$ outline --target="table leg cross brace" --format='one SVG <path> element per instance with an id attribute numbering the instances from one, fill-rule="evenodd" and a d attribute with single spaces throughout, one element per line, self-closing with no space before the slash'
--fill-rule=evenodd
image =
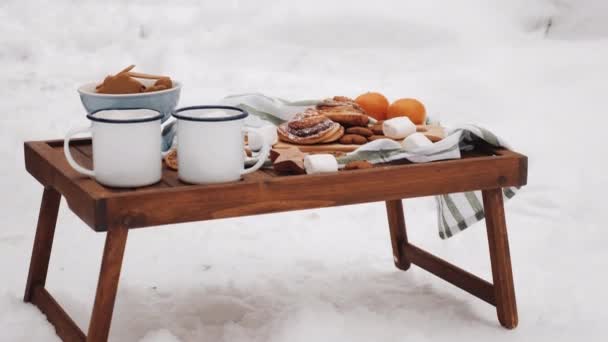
<path id="1" fill-rule="evenodd" d="M 499 321 L 504 328 L 513 329 L 518 325 L 518 319 L 510 256 L 504 211 L 502 189 L 482 190 L 493 278 L 493 284 L 470 273 L 408 242 L 401 200 L 392 200 L 386 202 L 387 211 L 395 264 L 398 269 L 407 270 L 412 263 L 447 281 L 473 295 L 496 307 Z"/>
<path id="2" fill-rule="evenodd" d="M 65 341 L 107 341 L 109 332 L 127 236 L 128 230 L 125 226 L 116 226 L 108 228 L 94 305 L 87 335 L 81 330 L 45 288 L 46 279 L 61 195 L 52 188 L 46 186 L 43 195 L 26 288 L 24 298 L 24 302 L 30 302 L 40 309 L 55 328 L 60 338 Z"/>

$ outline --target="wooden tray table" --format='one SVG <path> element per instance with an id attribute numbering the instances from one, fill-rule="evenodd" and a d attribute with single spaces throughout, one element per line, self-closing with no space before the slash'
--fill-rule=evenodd
<path id="1" fill-rule="evenodd" d="M 134 189 L 115 189 L 102 186 L 90 178 L 80 175 L 68 165 L 63 153 L 63 140 L 26 142 L 24 148 L 26 169 L 44 188 L 24 298 L 38 307 L 55 327 L 58 335 L 65 341 L 107 341 L 127 236 L 130 229 L 186 222 L 380 201 L 385 201 L 395 266 L 406 271 L 412 263 L 430 272 L 496 307 L 499 322 L 506 328 L 515 328 L 518 322 L 501 187 L 524 186 L 527 181 L 527 157 L 513 151 L 485 148 L 478 151 L 465 152 L 462 159 L 420 164 L 400 163 L 363 170 L 345 171 L 316 175 L 280 176 L 269 170 L 256 171 L 238 182 L 210 185 L 189 185 L 178 180 L 177 173 L 164 167 L 162 181 L 152 186 Z M 491 283 L 465 271 L 415 246 L 408 241 L 401 199 L 466 191 L 482 190 L 493 278 Z M 80 329 L 46 289 L 45 284 L 61 195 L 65 198 L 70 209 L 93 230 L 106 233 L 106 237 L 97 289 L 87 335 Z M 75 159 L 84 166 L 91 167 L 92 151 L 90 138 L 72 141 L 70 148 Z"/>

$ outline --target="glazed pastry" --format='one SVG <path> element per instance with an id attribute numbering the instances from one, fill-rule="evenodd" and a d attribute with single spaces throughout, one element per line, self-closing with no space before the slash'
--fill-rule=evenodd
<path id="1" fill-rule="evenodd" d="M 327 143 L 334 142 L 340 139 L 344 134 L 344 128 L 338 124 L 339 128 L 332 133 L 334 134 L 327 135 L 325 139 L 322 140 L 321 143 Z"/>
<path id="2" fill-rule="evenodd" d="M 295 118 L 292 121 L 288 122 L 288 127 L 295 130 L 301 130 L 319 125 L 328 120 L 325 116 L 324 116 L 312 111 L 307 111 L 300 117 Z"/>
<path id="3" fill-rule="evenodd" d="M 355 126 L 366 127 L 369 122 L 369 118 L 363 109 L 351 99 L 343 96 L 336 96 L 332 98 L 324 100 L 316 106 L 320 113 L 321 113 L 333 121 L 341 124 L 347 127 Z"/>
<path id="4" fill-rule="evenodd" d="M 332 98 L 324 99 L 321 103 L 317 104 L 316 108 L 320 110 L 329 111 L 344 111 L 348 110 L 354 113 L 365 114 L 367 113 L 353 100 L 347 97 L 343 96 L 335 96 Z"/>
<path id="5" fill-rule="evenodd" d="M 314 109 L 309 109 L 302 113 L 296 114 L 294 118 L 290 121 L 282 124 L 276 129 L 280 140 L 291 143 L 306 145 L 321 143 L 328 143 L 338 140 L 344 133 L 344 128 L 326 117 L 320 114 L 320 112 Z"/>

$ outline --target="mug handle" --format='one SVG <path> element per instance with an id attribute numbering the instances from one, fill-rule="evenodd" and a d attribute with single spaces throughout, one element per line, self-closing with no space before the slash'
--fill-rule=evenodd
<path id="1" fill-rule="evenodd" d="M 170 116 L 165 122 L 161 122 L 161 156 L 163 157 L 167 155 L 173 146 L 173 141 L 176 135 L 176 127 L 177 121 L 174 117 Z"/>
<path id="2" fill-rule="evenodd" d="M 255 171 L 262 167 L 267 158 L 270 151 L 270 146 L 268 143 L 264 142 L 261 150 L 257 157 L 258 159 L 254 165 L 249 168 L 245 169 L 241 172 L 241 176 Z M 262 141 L 264 141 L 263 137 L 260 133 L 253 129 L 248 127 L 243 127 L 243 131 L 249 134 L 255 134 L 259 135 Z"/>
<path id="3" fill-rule="evenodd" d="M 91 127 L 80 127 L 82 128 L 71 129 L 66 135 L 64 142 L 64 153 L 67 160 L 70 166 L 80 173 L 92 177 L 96 176 L 93 170 L 87 169 L 79 165 L 73 158 L 70 151 L 69 147 L 69 143 L 73 136 L 80 133 L 86 133 L 91 131 Z"/>

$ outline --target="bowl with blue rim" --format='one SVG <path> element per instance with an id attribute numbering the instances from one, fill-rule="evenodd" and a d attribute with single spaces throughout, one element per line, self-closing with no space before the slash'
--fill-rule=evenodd
<path id="1" fill-rule="evenodd" d="M 168 119 L 178 103 L 181 89 L 181 83 L 173 80 L 173 86 L 168 89 L 155 91 L 126 94 L 114 94 L 100 93 L 96 92 L 96 87 L 98 83 L 93 82 L 82 85 L 78 89 L 81 101 L 87 112 L 88 115 L 101 110 L 118 109 L 127 109 L 138 108 L 155 110 L 163 114 L 163 121 Z M 154 80 L 142 80 L 142 84 L 147 85 Z"/>
<path id="2" fill-rule="evenodd" d="M 158 112 L 162 114 L 162 123 L 170 118 L 171 114 L 177 106 L 179 100 L 181 88 L 181 83 L 176 81 L 172 81 L 172 86 L 168 89 L 134 93 L 119 94 L 101 93 L 97 92 L 98 83 L 93 82 L 82 85 L 78 89 L 81 101 L 88 114 L 92 114 L 101 110 L 139 109 L 150 109 Z M 162 132 L 162 150 L 165 151 L 171 147 L 175 134 L 175 130 L 173 125 L 164 125 Z M 151 79 L 140 79 L 139 82 L 147 88 L 154 85 L 155 80 Z"/>

